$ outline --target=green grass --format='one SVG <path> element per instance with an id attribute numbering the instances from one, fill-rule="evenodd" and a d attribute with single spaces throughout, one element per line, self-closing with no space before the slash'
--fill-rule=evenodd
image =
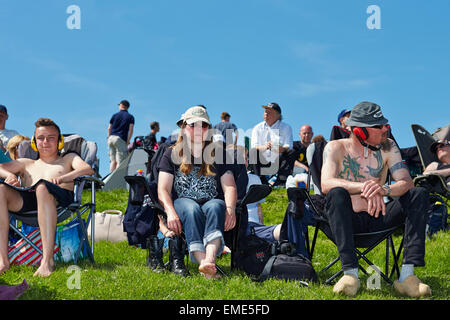
<path id="1" fill-rule="evenodd" d="M 140 248 L 129 246 L 126 242 L 118 243 L 98 242 L 95 246 L 95 266 L 87 260 L 80 262 L 80 289 L 70 289 L 74 278 L 74 273 L 68 273 L 70 264 L 58 264 L 55 272 L 48 278 L 34 278 L 33 274 L 36 268 L 13 265 L 9 271 L 0 277 L 0 284 L 14 285 L 21 283 L 25 277 L 30 287 L 20 299 L 27 300 L 40 299 L 71 300 L 98 299 L 139 300 L 156 299 L 167 300 L 188 299 L 201 300 L 205 299 L 220 300 L 234 299 L 239 300 L 312 300 L 351 299 L 331 293 L 333 287 L 322 284 L 326 279 L 339 269 L 339 263 L 329 271 L 319 274 L 320 283 L 312 284 L 307 288 L 295 282 L 288 283 L 280 280 L 269 280 L 262 283 L 252 282 L 246 275 L 239 271 L 230 271 L 230 255 L 219 258 L 218 263 L 229 276 L 216 281 L 207 280 L 199 275 L 196 264 L 189 262 L 190 278 L 181 278 L 169 273 L 155 274 L 145 266 L 146 252 Z M 432 296 L 426 299 L 449 300 L 450 257 L 449 250 L 450 232 L 440 232 L 433 239 L 426 242 L 426 267 L 416 269 L 416 273 L 420 279 L 432 287 Z M 286 191 L 282 189 L 275 189 L 263 205 L 266 224 L 276 224 L 282 221 L 287 204 Z M 397 294 L 393 288 L 382 281 L 380 290 L 369 290 L 366 284 L 368 277 L 360 272 L 361 284 L 360 292 L 354 299 L 374 300 L 393 299 L 406 299 Z M 114 191 L 97 193 L 97 212 L 109 209 L 117 209 L 125 212 L 128 194 L 124 189 Z M 320 270 L 336 257 L 337 252 L 334 245 L 320 232 L 313 261 L 315 269 Z M 381 244 L 369 257 L 379 268 L 384 268 L 385 247 Z M 397 247 L 401 238 L 398 234 L 394 239 Z"/>

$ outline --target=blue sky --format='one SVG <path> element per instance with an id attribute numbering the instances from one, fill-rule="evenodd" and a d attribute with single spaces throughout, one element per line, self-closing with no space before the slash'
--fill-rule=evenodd
<path id="1" fill-rule="evenodd" d="M 285 121 L 292 126 L 296 141 L 301 124 L 311 124 L 315 134 L 321 134 L 328 138 L 340 110 L 366 100 L 378 103 L 389 120 L 394 134 L 402 148 L 415 145 L 410 125 L 417 122 L 430 131 L 450 123 L 450 43 L 450 2 L 446 0 L 425 1 L 375 0 L 316 1 L 286 0 L 194 0 L 190 1 L 136 0 L 70 0 L 12 1 L 0 0 L 0 104 L 7 105 L 10 117 L 5 126 L 28 136 L 33 135 L 34 123 L 40 116 L 55 119 L 65 133 L 77 133 L 98 143 L 101 173 L 105 176 L 109 167 L 106 142 L 107 126 L 121 99 L 128 99 L 131 104 L 130 113 L 136 117 L 135 136 L 149 133 L 149 122 L 160 121 L 161 130 L 158 136 L 167 136 L 176 128 L 175 123 L 186 108 L 196 104 L 205 104 L 213 122 L 218 122 L 221 111 L 230 112 L 232 121 L 246 132 L 263 119 L 261 105 L 271 102 L 279 103 Z M 70 15 L 65 10 L 71 5 L 78 5 L 81 11 L 81 29 L 69 30 L 65 24 Z M 366 12 L 369 5 L 379 5 L 381 29 L 368 30 L 366 22 L 371 15 Z"/>

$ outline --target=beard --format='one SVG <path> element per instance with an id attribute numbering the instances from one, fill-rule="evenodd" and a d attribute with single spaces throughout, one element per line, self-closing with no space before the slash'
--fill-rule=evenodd
<path id="1" fill-rule="evenodd" d="M 391 145 L 390 141 L 389 141 L 386 136 L 386 139 L 383 141 L 382 141 L 380 145 L 381 145 L 381 149 L 384 151 L 389 152 L 391 149 Z"/>

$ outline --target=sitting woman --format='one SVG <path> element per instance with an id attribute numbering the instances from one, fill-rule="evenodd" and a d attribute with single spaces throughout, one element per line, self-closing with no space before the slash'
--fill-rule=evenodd
<path id="1" fill-rule="evenodd" d="M 233 174 L 222 161 L 215 161 L 215 148 L 208 147 L 211 143 L 210 120 L 205 108 L 197 105 L 185 111 L 178 139 L 174 146 L 166 150 L 159 164 L 158 197 L 167 214 L 167 228 L 179 236 L 183 228 L 192 261 L 199 264 L 199 271 L 207 278 L 217 278 L 216 257 L 222 253 L 224 246 L 224 240 L 223 233 L 234 228 L 236 222 L 235 211 L 237 196 L 236 187 Z"/>

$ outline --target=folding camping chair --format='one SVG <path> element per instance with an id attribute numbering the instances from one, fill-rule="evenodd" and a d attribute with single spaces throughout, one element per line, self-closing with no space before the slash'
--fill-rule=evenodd
<path id="1" fill-rule="evenodd" d="M 92 220 L 91 228 L 92 239 L 94 239 L 95 216 L 96 202 L 96 190 L 105 184 L 95 176 L 82 176 L 74 179 L 74 201 L 67 207 L 57 206 L 57 223 L 60 223 L 74 216 L 73 220 L 79 221 L 81 231 L 80 238 L 80 242 L 74 257 L 74 261 L 76 264 L 81 255 L 83 248 L 85 248 L 91 262 L 94 263 L 94 241 L 89 241 L 87 230 L 89 224 Z M 18 221 L 26 225 L 34 227 L 38 227 L 38 221 L 37 210 L 21 213 L 9 212 L 10 216 L 10 229 L 14 231 L 20 238 L 24 240 L 23 245 L 30 244 L 42 257 L 42 250 L 31 241 L 25 233 L 19 228 Z M 97 149 L 95 143 L 84 143 L 85 148 L 81 153 L 84 157 L 92 160 L 90 165 L 98 169 L 96 154 Z M 30 141 L 23 141 L 19 146 L 19 158 L 27 157 L 28 158 L 37 159 L 38 155 L 31 148 Z M 82 203 L 82 192 L 85 187 L 91 191 L 91 197 L 90 202 Z M 9 258 L 18 252 L 22 247 L 20 246 L 9 252 Z M 69 142 L 65 148 L 65 152 L 71 151 Z M 87 213 L 86 220 L 82 217 Z M 79 140 L 80 145 L 84 142 Z M 74 138 L 82 137 L 76 135 Z M 69 137 L 68 141 L 72 140 Z"/>
<path id="2" fill-rule="evenodd" d="M 398 251 L 395 250 L 394 244 L 392 236 L 398 230 L 404 227 L 404 224 L 376 232 L 364 233 L 354 233 L 354 240 L 355 246 L 354 251 L 358 258 L 363 260 L 371 266 L 375 265 L 366 256 L 370 252 L 382 242 L 386 239 L 386 256 L 385 271 L 383 272 L 377 268 L 373 268 L 388 284 L 393 284 L 390 279 L 395 271 L 399 274 L 398 260 L 403 247 L 403 238 Z M 319 194 L 310 195 L 308 190 L 303 188 L 304 196 L 315 214 L 316 224 L 312 244 L 310 245 L 308 233 L 305 234 L 309 257 L 312 261 L 319 229 L 323 232 L 329 240 L 335 243 L 330 227 L 324 214 L 324 205 L 325 197 L 321 191 L 321 181 L 320 177 L 322 166 L 322 155 L 326 142 L 320 142 L 315 144 L 315 149 L 310 166 L 308 181 L 313 181 L 318 190 Z M 343 270 L 342 269 L 324 282 L 330 285 L 335 278 L 342 274 Z M 337 257 L 318 273 L 324 272 L 339 261 L 339 257 Z M 393 262 L 393 266 L 389 275 L 389 248 L 392 248 Z M 359 268 L 367 275 L 367 271 L 360 265 Z M 366 249 L 364 251 L 358 250 L 362 248 Z"/>
<path id="3" fill-rule="evenodd" d="M 139 205 L 144 203 L 144 198 L 147 198 L 147 203 L 154 211 L 154 216 L 145 220 L 150 221 L 150 225 L 143 233 L 143 229 L 139 230 L 131 227 L 129 231 L 140 233 L 135 238 L 145 241 L 145 239 L 151 235 L 155 235 L 158 231 L 156 220 L 156 215 L 166 216 L 164 208 L 160 205 L 150 187 L 150 185 L 146 178 L 141 176 L 125 176 L 125 180 L 130 186 L 129 202 Z M 236 208 L 236 226 L 231 230 L 224 233 L 225 243 L 231 250 L 231 270 L 235 269 L 235 253 L 239 245 L 239 239 L 245 234 L 247 224 L 242 223 L 243 219 L 247 219 L 247 204 L 259 201 L 267 196 L 271 191 L 271 187 L 264 185 L 252 185 L 242 200 L 238 200 Z M 224 276 L 227 274 L 216 264 L 217 271 Z"/>

